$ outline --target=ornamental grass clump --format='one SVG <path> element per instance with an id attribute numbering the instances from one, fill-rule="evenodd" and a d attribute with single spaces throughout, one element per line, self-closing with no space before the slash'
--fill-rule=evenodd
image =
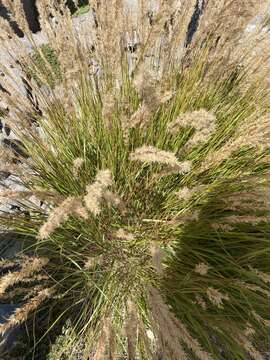
<path id="1" fill-rule="evenodd" d="M 53 2 L 48 0 L 37 2 L 42 30 L 47 40 L 46 48 L 56 57 L 60 75 L 35 42 L 22 15 L 21 2 L 5 0 L 12 18 L 17 21 L 31 43 L 35 56 L 24 48 L 5 21 L 1 19 L 1 49 L 13 49 L 10 61 L 18 68 L 28 92 L 22 92 L 10 68 L 1 64 L 1 99 L 7 106 L 5 121 L 20 140 L 20 154 L 10 148 L 1 172 L 10 164 L 10 171 L 25 190 L 17 191 L 2 184 L 1 203 L 16 205 L 16 213 L 1 212 L 1 226 L 24 240 L 24 254 L 10 267 L 1 262 L 0 297 L 1 302 L 28 279 L 29 294 L 16 292 L 16 300 L 22 305 L 0 328 L 1 332 L 32 317 L 37 312 L 48 318 L 42 337 L 34 343 L 36 357 L 40 345 L 56 328 L 62 318 L 68 318 L 72 327 L 70 341 L 64 341 L 69 358 L 84 338 L 83 357 L 96 359 L 163 359 L 170 360 L 193 359 L 264 359 L 260 347 L 270 341 L 270 285 L 269 128 L 269 32 L 265 31 L 268 2 L 220 0 L 196 1 L 156 1 L 155 5 L 140 0 L 136 6 L 120 0 L 104 2 L 91 0 L 85 30 L 77 31 L 64 1 Z M 249 23 L 258 12 L 262 17 L 250 31 Z M 194 28 L 194 9 L 199 7 L 202 13 Z"/>

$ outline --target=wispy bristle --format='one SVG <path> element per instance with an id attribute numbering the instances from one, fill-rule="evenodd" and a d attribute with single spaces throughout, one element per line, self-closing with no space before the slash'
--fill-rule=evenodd
<path id="1" fill-rule="evenodd" d="M 59 206 L 52 210 L 47 220 L 41 227 L 39 230 L 38 237 L 40 239 L 44 239 L 46 238 L 58 228 L 62 223 L 66 221 L 72 212 L 73 212 L 74 206 L 77 202 L 77 198 L 73 197 L 69 197 L 63 201 Z"/>
<path id="2" fill-rule="evenodd" d="M 251 337 L 256 334 L 256 332 L 253 327 L 252 327 L 250 323 L 247 323 L 247 326 L 244 332 L 244 335 L 247 337 Z"/>
<path id="3" fill-rule="evenodd" d="M 163 260 L 165 256 L 165 252 L 156 243 L 152 242 L 150 245 L 150 250 L 154 267 L 158 275 L 161 276 L 163 272 L 162 265 Z"/>
<path id="4" fill-rule="evenodd" d="M 137 340 L 138 320 L 137 313 L 135 304 L 131 301 L 127 301 L 127 317 L 125 327 L 126 336 L 127 340 L 127 346 L 128 358 L 131 359 L 136 359 L 136 346 Z"/>
<path id="5" fill-rule="evenodd" d="M 269 124 L 269 120 L 268 116 L 264 116 L 257 119 L 251 118 L 246 120 L 244 124 L 240 126 L 236 133 L 234 137 L 218 150 L 210 152 L 202 163 L 201 168 L 203 171 L 217 165 L 218 164 L 227 159 L 235 152 L 246 146 L 257 148 L 258 150 L 263 151 L 269 147 L 270 130 L 268 124 Z"/>
<path id="6" fill-rule="evenodd" d="M 269 216 L 264 216 L 246 215 L 232 215 L 225 218 L 223 219 L 232 224 L 244 223 L 248 223 L 256 225 L 262 222 L 269 222 L 270 218 Z"/>
<path id="7" fill-rule="evenodd" d="M 106 188 L 112 185 L 112 174 L 110 170 L 101 170 L 97 173 L 96 177 L 96 181 L 102 185 L 102 187 Z"/>
<path id="8" fill-rule="evenodd" d="M 142 103 L 136 111 L 132 114 L 130 118 L 127 118 L 123 119 L 122 124 L 124 139 L 127 143 L 129 132 L 129 130 L 137 127 L 138 126 L 145 125 L 150 120 L 151 112 L 149 107 L 146 103 Z"/>
<path id="9" fill-rule="evenodd" d="M 172 358 L 178 359 L 182 359 L 186 360 L 187 356 L 182 348 L 181 343 L 183 343 L 190 349 L 191 349 L 198 359 L 203 360 L 213 360 L 212 356 L 205 351 L 203 351 L 198 341 L 191 336 L 186 328 L 182 322 L 178 319 L 175 316 L 164 302 L 158 290 L 154 288 L 149 288 L 149 296 L 150 308 L 154 318 L 159 327 L 159 334 L 167 345 L 168 349 L 170 349 Z"/>
<path id="10" fill-rule="evenodd" d="M 0 333 L 3 334 L 16 325 L 18 325 L 25 321 L 28 317 L 30 312 L 31 312 L 37 309 L 41 304 L 43 302 L 54 294 L 54 289 L 50 288 L 46 288 L 48 289 L 43 289 L 33 298 L 29 300 L 23 305 L 15 310 L 14 314 L 11 315 L 4 323 L 0 325 Z"/>
<path id="11" fill-rule="evenodd" d="M 267 327 L 270 327 L 270 320 L 266 319 L 265 319 L 259 315 L 259 314 L 254 311 L 251 312 L 253 316 L 256 320 L 258 322 L 262 324 Z"/>
<path id="12" fill-rule="evenodd" d="M 100 202 L 101 202 L 103 190 L 102 192 L 102 186 L 98 183 L 96 181 L 96 183 L 89 185 L 86 187 L 87 193 L 85 197 L 84 198 L 84 202 L 87 209 L 95 216 L 97 216 L 101 211 Z"/>
<path id="13" fill-rule="evenodd" d="M 202 309 L 205 310 L 207 309 L 207 307 L 206 303 L 200 295 L 196 295 L 196 303 L 201 306 Z"/>
<path id="14" fill-rule="evenodd" d="M 264 272 L 258 270 L 251 267 L 250 268 L 253 272 L 254 270 L 254 272 L 261 280 L 267 284 L 268 283 L 270 283 L 270 275 Z"/>
<path id="15" fill-rule="evenodd" d="M 198 263 L 200 264 L 197 264 L 194 271 L 199 274 L 203 276 L 207 274 L 210 268 L 207 264 L 203 263 Z"/>
<path id="16" fill-rule="evenodd" d="M 49 260 L 45 258 L 27 257 L 23 257 L 21 263 L 21 269 L 18 271 L 10 272 L 0 278 L 0 296 L 5 293 L 6 290 L 10 287 L 26 278 L 30 277 L 33 274 L 40 271 L 48 262 Z"/>
<path id="17" fill-rule="evenodd" d="M 223 294 L 219 291 L 218 290 L 211 287 L 209 287 L 206 292 L 209 299 L 212 303 L 213 304 L 219 308 L 223 308 L 223 300 L 229 301 L 229 298 L 227 294 Z"/>
<path id="18" fill-rule="evenodd" d="M 98 215 L 101 211 L 101 201 L 104 195 L 107 188 L 112 185 L 112 175 L 110 171 L 108 170 L 102 170 L 97 173 L 95 183 L 91 184 L 86 187 L 87 193 L 84 197 L 84 202 L 87 208 L 94 216 Z M 107 195 L 108 197 L 108 192 Z"/>
<path id="19" fill-rule="evenodd" d="M 239 282 L 236 283 L 242 288 L 247 289 L 252 291 L 261 293 L 265 295 L 266 297 L 270 298 L 270 291 L 263 288 L 257 285 L 239 281 Z"/>
<path id="20" fill-rule="evenodd" d="M 202 109 L 200 110 L 186 113 L 180 116 L 175 120 L 169 124 L 168 129 L 172 134 L 176 134 L 181 127 L 191 127 L 195 128 L 196 132 L 188 142 L 185 147 L 191 147 L 201 142 L 206 142 L 216 130 L 216 117 L 212 113 Z"/>
<path id="21" fill-rule="evenodd" d="M 116 231 L 115 236 L 119 239 L 125 240 L 127 241 L 131 241 L 135 239 L 135 236 L 124 229 L 122 228 Z"/>
<path id="22" fill-rule="evenodd" d="M 73 165 L 72 172 L 75 178 L 77 178 L 79 174 L 81 168 L 84 162 L 84 159 L 80 158 L 76 158 L 73 163 Z"/>
<path id="23" fill-rule="evenodd" d="M 168 165 L 176 171 L 180 172 L 185 173 L 190 171 L 190 163 L 188 162 L 182 162 L 184 163 L 179 162 L 175 154 L 171 152 L 167 151 L 161 150 L 152 146 L 146 146 L 146 145 L 136 149 L 133 153 L 130 154 L 130 160 L 135 161 L 140 161 L 146 163 L 156 163 Z"/>
<path id="24" fill-rule="evenodd" d="M 238 341 L 243 347 L 253 360 L 264 360 L 264 357 L 253 345 L 246 337 L 244 334 L 238 334 L 237 339 Z"/>
<path id="25" fill-rule="evenodd" d="M 93 268 L 98 265 L 102 263 L 103 259 L 103 257 L 101 254 L 100 256 L 90 257 L 87 259 L 84 265 L 85 269 L 91 270 Z"/>
<path id="26" fill-rule="evenodd" d="M 103 197 L 108 203 L 113 205 L 117 207 L 118 206 L 121 204 L 121 198 L 120 200 L 119 196 L 108 190 L 105 190 L 103 194 Z"/>

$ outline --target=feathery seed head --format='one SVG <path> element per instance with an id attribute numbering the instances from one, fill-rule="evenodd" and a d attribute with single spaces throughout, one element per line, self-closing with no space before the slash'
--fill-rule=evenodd
<path id="1" fill-rule="evenodd" d="M 158 354 L 165 359 L 188 359 L 190 350 L 196 359 L 207 360 L 220 354 L 219 344 L 224 344 L 229 358 L 261 358 L 244 331 L 248 319 L 256 332 L 254 342 L 264 333 L 269 325 L 269 276 L 267 270 L 269 219 L 269 120 L 269 33 L 257 22 L 253 35 L 245 29 L 259 8 L 254 0 L 239 3 L 231 0 L 176 0 L 138 1 L 132 6 L 121 0 L 104 1 L 90 0 L 88 13 L 83 18 L 72 18 L 65 1 L 36 1 L 42 32 L 37 36 L 29 31 L 20 0 L 2 0 L 9 9 L 10 21 L 17 23 L 26 36 L 23 40 L 13 34 L 8 22 L 0 18 L 0 43 L 5 55 L 0 67 L 0 124 L 1 136 L 11 128 L 10 136 L 1 140 L 0 180 L 5 188 L 0 196 L 16 204 L 16 211 L 8 214 L 5 206 L 1 206 L 0 221 L 5 231 L 23 234 L 38 258 L 1 262 L 0 297 L 7 300 L 13 294 L 22 300 L 20 310 L 3 325 L 1 331 L 23 321 L 48 298 L 79 311 L 70 314 L 77 327 L 74 332 L 88 339 L 96 359 L 125 357 L 154 359 Z M 20 178 L 27 190 L 17 192 L 12 186 Z M 209 329 L 213 330 L 216 342 L 209 343 Z M 221 307 L 230 300 L 224 317 Z M 250 307 L 259 314 L 250 319 Z M 50 294 L 56 283 L 58 287 L 57 294 Z M 35 40 L 44 36 L 45 46 Z M 32 234 L 40 227 L 36 240 Z M 36 199 L 46 203 L 36 206 Z"/>
<path id="2" fill-rule="evenodd" d="M 198 263 L 200 264 L 197 264 L 194 271 L 199 274 L 203 276 L 207 274 L 210 268 L 207 264 L 203 263 Z"/>
<path id="3" fill-rule="evenodd" d="M 108 192 L 105 192 L 107 188 L 112 185 L 112 175 L 110 170 L 101 170 L 97 173 L 96 177 L 96 181 L 92 184 L 87 186 L 86 189 L 87 193 L 84 197 L 84 202 L 88 210 L 95 216 L 97 216 L 101 211 L 101 201 L 105 193 L 107 194 L 107 199 L 108 197 Z"/>
<path id="4" fill-rule="evenodd" d="M 78 179 L 79 172 L 84 162 L 84 159 L 80 158 L 76 158 L 73 163 L 73 165 L 72 172 L 76 179 L 77 177 Z"/>
<path id="5" fill-rule="evenodd" d="M 106 188 L 112 185 L 112 174 L 110 170 L 102 170 L 98 172 L 96 176 L 96 182 L 100 184 L 103 188 Z"/>
<path id="6" fill-rule="evenodd" d="M 190 162 L 188 161 L 182 162 L 184 163 L 179 162 L 175 154 L 171 152 L 167 151 L 161 150 L 152 146 L 147 146 L 145 145 L 137 149 L 130 154 L 130 161 L 138 161 L 146 163 L 155 163 L 164 164 L 169 166 L 178 172 L 185 173 L 190 171 Z"/>
<path id="7" fill-rule="evenodd" d="M 122 228 L 118 230 L 117 231 L 115 234 L 116 237 L 123 240 L 131 241 L 135 239 L 135 236 L 132 234 L 126 231 L 126 230 Z"/>
<path id="8" fill-rule="evenodd" d="M 159 276 L 162 276 L 163 271 L 162 266 L 162 262 L 165 256 L 165 252 L 159 246 L 153 242 L 150 245 L 150 250 L 154 267 L 156 271 Z"/>
<path id="9" fill-rule="evenodd" d="M 69 216 L 72 212 L 75 204 L 76 204 L 77 200 L 75 197 L 69 197 L 63 201 L 60 205 L 52 210 L 47 220 L 42 226 L 39 230 L 38 238 L 42 240 L 48 238 L 61 224 L 67 220 Z"/>
<path id="10" fill-rule="evenodd" d="M 218 308 L 222 308 L 223 306 L 223 300 L 229 301 L 229 297 L 227 294 L 223 294 L 216 289 L 209 287 L 206 292 L 209 300 L 211 301 L 213 305 L 217 306 Z"/>

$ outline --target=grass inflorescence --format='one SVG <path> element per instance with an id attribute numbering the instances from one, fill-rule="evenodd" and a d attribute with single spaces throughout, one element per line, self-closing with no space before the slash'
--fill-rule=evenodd
<path id="1" fill-rule="evenodd" d="M 79 34 L 73 29 L 71 16 L 62 2 L 53 6 L 49 0 L 39 5 L 41 23 L 48 40 L 45 53 L 36 46 L 37 55 L 23 56 L 19 64 L 36 98 L 35 106 L 20 94 L 5 92 L 3 96 L 13 110 L 6 115 L 21 142 L 24 155 L 15 161 L 15 174 L 25 187 L 25 191 L 2 190 L 1 199 L 7 203 L 16 203 L 21 209 L 15 214 L 1 213 L 0 221 L 6 229 L 24 237 L 26 255 L 11 263 L 1 262 L 0 298 L 17 289 L 20 296 L 21 284 L 34 275 L 27 283 L 32 292 L 22 299 L 22 305 L 0 328 L 1 332 L 30 318 L 37 309 L 47 320 L 45 333 L 34 345 L 36 352 L 43 341 L 63 319 L 69 319 L 71 335 L 63 338 L 65 355 L 74 353 L 83 340 L 82 358 L 92 354 L 94 359 L 218 359 L 263 359 L 260 352 L 261 340 L 269 341 L 270 311 L 269 142 L 268 120 L 269 116 L 268 57 L 253 39 L 268 36 L 259 22 L 253 34 L 243 32 L 253 15 L 252 1 L 240 8 L 225 0 L 220 4 L 213 0 L 204 3 L 204 13 L 191 43 L 186 45 L 186 34 L 196 2 L 162 2 L 151 12 L 143 0 L 132 15 L 122 1 L 112 1 L 109 5 L 90 0 L 92 21 L 89 17 L 90 34 Z M 6 68 L 3 86 L 10 90 L 12 79 Z M 58 70 L 53 79 L 43 73 L 46 67 Z M 18 9 L 10 8 L 14 18 L 18 17 Z M 32 259 L 37 260 L 37 268 L 31 269 Z M 224 14 L 234 16 L 235 23 L 228 19 Z M 258 58 L 262 68 L 258 74 Z"/>

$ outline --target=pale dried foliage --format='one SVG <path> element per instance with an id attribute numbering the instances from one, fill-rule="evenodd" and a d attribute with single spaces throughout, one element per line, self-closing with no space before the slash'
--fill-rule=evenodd
<path id="1" fill-rule="evenodd" d="M 198 185 L 191 188 L 185 186 L 176 192 L 176 196 L 180 199 L 186 201 L 188 201 L 192 199 L 194 195 L 195 196 L 203 193 L 205 194 L 207 186 L 203 185 Z"/>
<path id="2" fill-rule="evenodd" d="M 88 219 L 88 210 L 95 216 L 99 214 L 101 211 L 100 205 L 105 193 L 106 189 L 112 184 L 112 179 L 110 170 L 102 170 L 97 173 L 95 182 L 93 184 L 86 186 L 86 194 L 83 198 L 71 196 L 62 201 L 60 204 L 51 211 L 47 220 L 41 227 L 39 230 L 38 239 L 45 239 L 51 234 L 72 215 L 78 216 L 86 220 Z M 110 193 L 106 192 L 106 199 L 113 203 L 117 202 L 117 197 Z"/>
<path id="3" fill-rule="evenodd" d="M 103 187 L 97 182 L 86 187 L 87 194 L 84 198 L 84 202 L 88 210 L 95 216 L 99 214 L 100 214 L 101 210 L 100 203 L 102 198 L 103 192 Z"/>
<path id="4" fill-rule="evenodd" d="M 262 222 L 268 223 L 270 219 L 270 216 L 265 216 L 247 215 L 234 215 L 224 218 L 224 220 L 232 224 L 247 223 L 257 225 Z"/>
<path id="5" fill-rule="evenodd" d="M 59 227 L 62 223 L 66 221 L 71 214 L 75 213 L 75 209 L 81 209 L 81 202 L 75 197 L 69 197 L 63 201 L 62 202 L 62 203 L 51 211 L 47 220 L 41 227 L 39 230 L 38 238 L 42 240 L 43 239 L 45 239 Z M 85 215 L 87 214 L 82 214 Z M 80 210 L 79 211 L 80 214 Z"/>
<path id="6" fill-rule="evenodd" d="M 247 337 L 251 337 L 256 334 L 256 332 L 252 326 L 251 327 L 250 323 L 247 323 L 247 326 L 244 332 L 244 335 Z"/>
<path id="7" fill-rule="evenodd" d="M 257 285 L 243 282 L 237 282 L 238 285 L 242 288 L 250 290 L 254 292 L 258 292 L 261 293 L 270 298 L 270 291 L 263 288 Z"/>
<path id="8" fill-rule="evenodd" d="M 253 316 L 256 320 L 258 322 L 262 324 L 267 327 L 270 327 L 270 320 L 266 319 L 265 319 L 258 314 L 254 311 L 251 312 Z"/>
<path id="9" fill-rule="evenodd" d="M 179 199 L 187 201 L 191 199 L 194 193 L 194 189 L 190 189 L 186 186 L 182 188 L 176 193 L 176 194 Z"/>
<path id="10" fill-rule="evenodd" d="M 257 119 L 253 117 L 240 126 L 233 138 L 218 150 L 210 152 L 203 162 L 201 166 L 201 170 L 205 170 L 215 166 L 232 156 L 233 153 L 239 150 L 245 146 L 252 147 L 258 150 L 263 151 L 269 148 L 269 140 L 270 136 L 269 123 L 269 116 L 263 116 Z"/>
<path id="11" fill-rule="evenodd" d="M 128 141 L 129 130 L 138 126 L 144 125 L 148 123 L 149 121 L 151 116 L 151 112 L 149 108 L 149 106 L 144 103 L 141 103 L 139 107 L 130 117 L 131 118 L 124 118 L 122 122 L 122 126 L 125 143 L 126 142 Z"/>
<path id="12" fill-rule="evenodd" d="M 193 136 L 191 137 L 186 145 L 187 149 L 203 142 L 207 142 L 212 135 L 216 129 L 216 119 L 215 115 L 209 112 L 203 109 L 197 111 L 185 113 L 177 118 L 168 125 L 168 129 L 170 133 L 175 134 L 182 128 L 188 127 L 192 127 L 196 130 Z"/>
<path id="13" fill-rule="evenodd" d="M 31 59 L 27 45 L 14 36 L 9 23 L 0 17 L 0 44 L 6 53 L 14 54 L 9 62 L 14 67 L 18 58 L 23 68 L 30 65 L 43 85 L 33 78 L 26 80 L 32 89 L 45 125 L 49 125 L 48 103 L 52 100 L 62 99 L 68 124 L 74 114 L 80 114 L 76 97 L 80 86 L 87 91 L 90 83 L 94 90 L 90 93 L 94 104 L 101 95 L 100 113 L 109 130 L 116 110 L 121 112 L 122 103 L 116 101 L 120 97 L 122 86 L 126 81 L 122 64 L 127 64 L 129 78 L 138 96 L 138 101 L 120 115 L 122 134 L 126 145 L 130 145 L 129 136 L 135 128 L 144 131 L 158 112 L 169 104 L 176 94 L 168 79 L 171 71 L 190 68 L 192 58 L 204 58 L 205 68 L 201 78 L 211 85 L 221 79 L 236 65 L 245 65 L 247 74 L 255 74 L 258 69 L 263 69 L 258 78 L 269 73 L 269 34 L 260 32 L 262 26 L 258 25 L 254 34 L 244 36 L 243 30 L 258 10 L 264 11 L 267 1 L 197 0 L 173 0 L 152 2 L 140 0 L 138 11 L 127 7 L 122 0 L 103 1 L 89 0 L 90 8 L 88 26 L 81 32 L 74 29 L 72 17 L 63 0 L 57 2 L 49 0 L 37 1 L 40 23 L 46 39 L 57 56 L 61 66 L 61 81 L 57 80 L 54 88 L 49 85 L 44 71 L 53 69 L 35 41 L 26 22 L 21 1 L 3 0 L 3 4 L 8 7 L 11 19 L 16 21 L 44 63 L 44 68 L 40 69 Z M 85 221 L 98 220 L 104 203 L 121 208 L 123 200 L 109 188 L 113 186 L 112 171 L 99 169 L 94 180 L 90 178 L 84 193 L 79 196 L 62 197 L 50 192 L 1 190 L 0 199 L 27 200 L 33 195 L 55 205 L 37 234 L 39 240 L 47 239 L 73 215 Z M 200 360 L 211 360 L 212 356 L 202 349 L 197 340 L 193 338 L 182 322 L 174 315 L 157 288 L 147 287 L 150 322 L 154 335 L 154 347 L 167 359 L 188 360 L 184 347 L 190 349 Z M 58 155 L 56 148 L 42 139 L 32 124 L 31 116 L 36 110 L 20 87 L 19 81 L 15 81 L 11 67 L 0 64 L 1 84 L 6 91 L 0 93 L 0 102 L 4 101 L 10 111 L 3 117 L 20 135 L 30 134 L 35 139 L 39 138 L 39 145 L 45 150 Z M 261 152 L 269 148 L 269 116 L 258 113 L 255 118 L 253 114 L 248 121 L 240 125 L 229 141 L 217 144 L 215 150 L 208 153 L 199 166 L 199 172 L 218 165 L 244 146 L 251 147 Z M 173 121 L 165 124 L 168 138 L 176 138 L 189 127 L 191 136 L 182 150 L 189 150 L 193 147 L 210 141 L 218 129 L 216 116 L 220 116 L 216 107 L 210 111 L 192 106 L 192 102 L 187 99 L 187 106 L 176 110 Z M 152 176 L 157 177 L 192 173 L 192 161 L 179 161 L 177 153 L 149 145 L 139 146 L 149 141 L 145 140 L 129 150 L 129 160 L 149 164 L 165 165 L 165 170 Z M 47 263 L 49 259 L 35 258 L 25 258 L 19 263 L 8 260 L 1 261 L 0 266 L 4 274 L 0 279 L 0 298 L 8 295 L 7 290 L 19 282 L 47 281 L 48 277 L 39 273 Z M 138 358 L 137 348 L 138 336 L 142 337 L 148 359 L 153 355 L 145 327 L 133 299 L 127 302 L 125 329 L 128 356 L 130 360 Z M 54 295 L 54 288 L 41 288 L 38 284 L 25 300 L 24 304 L 0 327 L 1 333 L 22 322 L 45 301 Z M 100 320 L 94 359 L 117 359 L 116 343 L 117 337 L 113 325 L 113 314 Z M 261 222 L 269 223 L 269 216 L 231 215 L 210 225 L 214 230 L 227 232 L 234 231 L 234 224 L 246 223 L 257 225 Z M 164 224 L 173 228 L 200 219 L 199 210 L 190 210 L 172 219 L 141 219 L 148 226 Z M 158 279 L 164 275 L 163 262 L 165 254 L 159 243 L 151 241 L 147 249 L 151 256 L 150 261 Z M 1 171 L 23 172 L 20 162 L 9 150 L 1 149 Z M 255 333 L 249 326 L 244 334 L 239 334 L 237 341 L 254 360 L 263 358 L 247 337 Z M 191 187 L 183 186 L 173 194 L 178 202 L 188 201 L 195 195 L 206 191 L 204 185 Z M 209 285 L 204 294 L 211 304 L 221 309 L 230 297 Z M 196 3 L 203 11 L 193 41 L 187 45 L 187 31 Z M 112 231 L 112 240 L 123 245 L 137 242 L 136 232 L 131 233 L 124 228 Z M 84 269 L 90 273 L 97 266 L 103 266 L 104 256 L 89 255 L 84 261 Z M 85 160 L 79 156 L 73 162 L 70 171 L 75 181 L 79 182 Z M 238 286 L 269 297 L 269 291 L 257 285 L 243 282 Z M 202 276 L 209 275 L 210 266 L 202 262 L 196 265 L 194 272 Z M 232 211 L 242 209 L 243 194 L 239 194 L 239 199 L 227 200 Z M 253 268 L 254 274 L 266 284 L 270 283 L 270 276 Z M 204 311 L 209 307 L 201 295 L 195 294 L 196 302 Z M 253 312 L 254 319 L 262 325 L 270 327 L 270 321 Z M 255 205 L 264 210 L 268 209 L 266 200 Z M 19 265 L 21 270 L 5 273 L 8 269 Z M 243 84 L 239 96 L 239 104 L 245 88 Z M 246 203 L 246 209 L 252 210 L 252 203 Z M 205 49 L 208 42 L 213 46 Z M 245 87 L 250 84 L 246 79 Z M 89 132 L 94 130 L 88 125 Z M 135 47 L 134 51 L 126 50 Z"/>
<path id="14" fill-rule="evenodd" d="M 121 240 L 131 241 L 135 239 L 135 235 L 131 233 L 130 233 L 124 229 L 122 228 L 118 230 L 117 230 L 115 234 L 116 238 L 120 239 Z"/>
<path id="15" fill-rule="evenodd" d="M 237 339 L 240 345 L 244 346 L 243 347 L 246 351 L 251 357 L 252 359 L 257 360 L 264 360 L 264 356 L 256 349 L 250 340 L 248 340 L 244 334 L 238 334 Z"/>
<path id="16" fill-rule="evenodd" d="M 153 242 L 150 245 L 150 252 L 152 257 L 153 265 L 156 271 L 159 276 L 162 276 L 163 270 L 162 266 L 162 262 L 165 257 L 165 251 L 161 249 L 159 245 Z"/>
<path id="17" fill-rule="evenodd" d="M 122 203 L 121 198 L 116 194 L 111 191 L 107 190 L 105 190 L 103 194 L 103 197 L 105 201 L 109 204 L 113 205 L 117 207 L 121 207 Z"/>
<path id="18" fill-rule="evenodd" d="M 9 272 L 1 277 L 0 280 L 0 297 L 7 291 L 9 287 L 11 287 L 16 284 L 19 283 L 32 276 L 36 273 L 40 271 L 45 266 L 46 266 L 49 260 L 45 258 L 31 257 L 23 257 L 20 262 L 21 268 L 21 269 L 17 271 Z"/>
<path id="19" fill-rule="evenodd" d="M 96 181 L 92 184 L 88 185 L 86 188 L 87 193 L 84 197 L 84 202 L 87 209 L 95 216 L 101 213 L 101 201 L 108 187 L 112 185 L 112 176 L 110 171 L 108 170 L 102 170 L 97 173 L 96 177 Z M 106 193 L 107 195 L 108 197 L 108 193 Z"/>
<path id="20" fill-rule="evenodd" d="M 84 159 L 80 158 L 76 158 L 73 163 L 73 165 L 72 172 L 75 178 L 78 178 L 80 170 L 84 163 Z"/>
<path id="21" fill-rule="evenodd" d="M 216 45 L 211 48 L 211 52 L 206 60 L 215 74 L 222 78 L 224 74 L 234 61 L 239 61 L 239 59 L 246 59 L 247 70 L 256 71 L 257 66 L 250 67 L 251 64 L 257 65 L 267 64 L 266 58 L 259 63 L 255 55 L 246 57 L 252 47 L 251 42 L 255 38 L 254 33 L 245 39 L 243 39 L 243 31 L 248 25 L 253 18 L 259 14 L 264 14 L 269 5 L 268 1 L 260 0 L 237 1 L 231 0 L 209 0 L 205 2 L 204 13 L 199 24 L 199 26 L 194 38 L 193 44 L 194 49 L 204 42 L 207 36 L 211 35 L 214 44 Z M 268 34 L 264 34 L 264 38 L 268 38 Z M 230 47 L 225 45 L 230 43 Z"/>
<path id="22" fill-rule="evenodd" d="M 250 268 L 263 282 L 267 284 L 270 283 L 270 275 L 261 271 L 258 270 L 251 267 Z"/>
<path id="23" fill-rule="evenodd" d="M 176 318 L 164 302 L 158 290 L 152 287 L 148 291 L 149 306 L 154 322 L 152 325 L 156 336 L 158 337 L 158 344 L 163 344 L 161 349 L 164 355 L 169 359 L 188 359 L 187 355 L 180 344 L 184 343 L 186 347 L 192 350 L 199 360 L 208 360 L 212 359 L 212 356 L 203 350 L 196 339 L 191 336 L 186 328 L 179 319 Z M 164 344 L 167 344 L 166 348 L 164 350 Z"/>
<path id="24" fill-rule="evenodd" d="M 197 264 L 194 271 L 199 274 L 203 276 L 207 274 L 210 268 L 209 265 L 208 265 L 204 263 L 201 263 Z"/>
<path id="25" fill-rule="evenodd" d="M 196 298 L 196 303 L 201 306 L 201 307 L 203 310 L 207 310 L 207 305 L 203 298 L 199 295 L 197 293 Z"/>
<path id="26" fill-rule="evenodd" d="M 133 153 L 130 154 L 130 160 L 134 161 L 138 161 L 146 163 L 157 163 L 167 165 L 175 171 L 181 173 L 185 173 L 189 172 L 191 168 L 191 164 L 187 161 L 183 162 L 179 162 L 175 154 L 171 152 L 163 150 L 158 149 L 152 146 L 146 146 L 146 145 L 136 149 Z"/>
<path id="27" fill-rule="evenodd" d="M 61 94 L 65 94 L 64 99 L 67 104 L 72 96 L 72 89 L 67 90 L 67 85 L 73 83 L 74 86 L 79 78 L 80 71 L 89 70 L 92 63 L 101 64 L 114 78 L 113 83 L 121 84 L 121 71 L 120 67 L 124 58 L 128 56 L 131 69 L 135 69 L 134 83 L 138 89 L 148 88 L 148 92 L 155 94 L 159 103 L 165 103 L 171 98 L 173 91 L 160 92 L 155 85 L 163 77 L 180 61 L 184 59 L 188 49 L 185 45 L 187 29 L 197 1 L 171 1 L 165 2 L 157 1 L 154 7 L 147 1 L 139 2 L 139 10 L 127 8 L 125 2 L 120 0 L 108 2 L 91 1 L 91 7 L 96 11 L 88 17 L 89 27 L 91 34 L 76 32 L 72 24 L 72 20 L 68 10 L 62 1 L 56 4 L 48 0 L 37 3 L 42 30 L 59 58 L 64 79 L 64 84 L 58 84 L 61 88 Z M 206 35 L 218 30 L 218 34 L 223 34 L 220 29 L 228 24 L 228 18 L 224 14 L 230 12 L 230 20 L 237 19 L 235 23 L 226 30 L 226 41 L 233 34 L 242 34 L 236 24 L 241 24 L 242 28 L 248 23 L 254 13 L 250 9 L 251 3 L 245 4 L 245 11 L 242 11 L 243 5 L 241 3 L 241 16 L 238 7 L 237 17 L 233 11 L 237 7 L 230 1 L 217 2 L 214 0 L 205 2 L 204 9 L 204 14 L 201 19 L 197 33 L 197 42 L 203 42 Z M 13 1 L 6 1 L 7 7 L 11 9 L 11 17 L 17 20 L 33 45 L 34 41 L 24 19 L 21 5 L 14 6 Z M 5 20 L 1 20 L 3 32 L 6 38 L 13 37 L 15 46 L 18 42 L 8 24 Z M 104 110 L 106 114 L 110 113 L 113 106 L 112 95 L 109 91 L 103 92 L 110 95 L 104 100 Z M 156 57 L 159 61 L 160 67 L 158 75 L 153 75 L 153 62 L 144 60 Z M 138 49 L 135 54 L 125 54 L 125 48 L 135 42 Z M 15 96 L 18 104 L 28 104 L 18 91 L 13 91 L 11 96 Z M 4 69 L 7 74 L 7 88 L 13 87 L 8 69 Z M 35 46 L 48 68 L 51 67 L 40 50 Z M 27 53 L 26 45 L 20 44 L 20 51 Z M 200 141 L 200 137 L 206 137 L 198 134 L 192 141 Z M 146 15 L 153 11 L 152 20 Z M 44 102 L 40 97 L 39 101 L 41 107 Z M 219 50 L 224 42 L 220 41 L 218 48 Z M 9 103 L 15 104 L 11 99 L 7 96 Z M 200 33 L 205 35 L 202 38 L 198 37 Z M 152 103 L 146 101 L 147 107 Z M 16 114 L 16 121 L 20 118 Z M 3 46 L 8 46 L 6 41 Z M 106 70 L 103 75 L 106 77 Z M 82 52 L 86 56 L 81 56 Z M 90 49 L 95 48 L 94 52 Z"/>
<path id="28" fill-rule="evenodd" d="M 24 304 L 20 307 L 16 309 L 14 313 L 6 320 L 6 322 L 0 325 L 0 333 L 3 334 L 11 328 L 22 323 L 26 321 L 30 313 L 37 309 L 46 299 L 51 298 L 54 293 L 54 289 L 50 288 L 46 288 L 41 290 L 40 290 L 36 296 L 30 299 Z"/>
<path id="29" fill-rule="evenodd" d="M 127 300 L 127 314 L 125 326 L 125 330 L 127 342 L 127 348 L 128 358 L 131 359 L 135 359 L 136 357 L 136 345 L 137 341 L 138 325 L 138 317 L 137 313 L 136 306 L 131 300 Z"/>
<path id="30" fill-rule="evenodd" d="M 91 257 L 86 260 L 84 265 L 85 269 L 90 270 L 91 270 L 96 266 L 102 264 L 103 258 L 104 258 L 103 255 L 98 256 L 92 257 Z"/>
<path id="31" fill-rule="evenodd" d="M 229 232 L 234 230 L 233 226 L 229 225 L 229 224 L 213 223 L 212 222 L 211 227 L 215 230 L 220 230 L 224 232 Z"/>
<path id="32" fill-rule="evenodd" d="M 229 296 L 226 294 L 222 294 L 219 290 L 212 288 L 214 287 L 209 287 L 208 289 L 207 287 L 206 293 L 211 303 L 219 308 L 223 308 L 223 300 L 229 301 Z"/>

